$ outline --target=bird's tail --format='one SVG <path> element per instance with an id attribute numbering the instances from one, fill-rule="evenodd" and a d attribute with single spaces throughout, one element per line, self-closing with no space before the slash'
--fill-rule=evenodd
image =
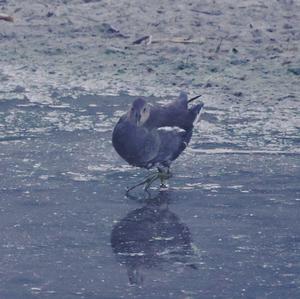
<path id="1" fill-rule="evenodd" d="M 190 141 L 193 133 L 193 129 L 192 127 L 186 130 L 185 131 L 183 135 L 183 139 L 184 147 L 185 148 Z"/>
<path id="2" fill-rule="evenodd" d="M 200 103 L 190 108 L 189 111 L 193 124 L 197 123 L 199 119 L 200 113 L 201 110 L 204 105 L 203 101 L 202 103 L 201 101 Z"/>

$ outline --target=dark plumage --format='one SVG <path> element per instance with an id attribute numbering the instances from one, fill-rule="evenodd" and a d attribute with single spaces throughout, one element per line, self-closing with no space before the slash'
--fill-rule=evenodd
<path id="1" fill-rule="evenodd" d="M 180 97 L 168 105 L 162 106 L 154 106 L 149 104 L 143 99 L 139 98 L 134 101 L 127 113 L 120 118 L 114 129 L 112 139 L 113 145 L 119 155 L 131 165 L 146 168 L 148 169 L 155 166 L 159 167 L 169 167 L 172 161 L 176 159 L 186 147 L 191 139 L 194 123 L 204 103 L 197 104 L 188 109 L 188 99 L 186 93 L 181 92 Z"/>
<path id="2" fill-rule="evenodd" d="M 159 192 L 158 196 L 147 201 L 145 206 L 130 212 L 113 227 L 111 234 L 111 244 L 113 251 L 120 263 L 126 266 L 128 277 L 131 284 L 135 284 L 142 285 L 144 278 L 148 270 L 157 268 L 164 269 L 164 266 L 180 267 L 181 271 L 185 268 L 190 269 L 197 269 L 197 265 L 193 263 L 196 257 L 196 253 L 193 248 L 192 243 L 192 237 L 189 228 L 180 219 L 176 214 L 169 210 L 168 205 L 171 195 L 167 192 Z"/>

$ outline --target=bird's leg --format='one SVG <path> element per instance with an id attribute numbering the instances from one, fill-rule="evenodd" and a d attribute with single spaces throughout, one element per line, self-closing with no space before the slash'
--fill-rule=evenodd
<path id="1" fill-rule="evenodd" d="M 162 168 L 158 167 L 158 172 L 153 174 L 151 174 L 143 181 L 137 184 L 132 187 L 127 189 L 126 194 L 129 194 L 129 192 L 136 188 L 140 186 L 145 185 L 144 190 L 147 191 L 156 180 L 160 179 L 161 183 L 160 187 L 163 188 L 167 188 L 167 185 L 163 182 L 166 180 L 172 177 L 172 173 L 170 171 L 168 166 L 166 171 Z"/>
<path id="2" fill-rule="evenodd" d="M 144 188 L 145 191 L 149 191 L 147 190 L 151 187 L 152 183 L 158 179 L 159 179 L 159 175 L 160 174 L 156 173 L 152 175 L 148 178 Z"/>
<path id="3" fill-rule="evenodd" d="M 159 178 L 157 173 L 153 173 L 155 174 L 150 174 L 145 180 L 137 184 L 132 187 L 127 189 L 126 194 L 127 194 L 134 189 L 140 186 L 145 185 L 144 190 L 146 190 L 147 191 L 153 182 Z"/>
<path id="4" fill-rule="evenodd" d="M 169 168 L 168 166 L 166 171 L 162 168 L 158 167 L 158 176 L 161 182 L 160 187 L 161 188 L 165 188 L 169 187 L 163 182 L 166 180 L 167 180 L 172 177 L 172 173 L 170 171 L 170 166 Z"/>

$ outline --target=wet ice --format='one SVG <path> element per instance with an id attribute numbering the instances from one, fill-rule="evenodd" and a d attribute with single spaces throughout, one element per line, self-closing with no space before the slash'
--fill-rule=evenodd
<path id="1" fill-rule="evenodd" d="M 299 298 L 300 252 L 299 228 L 300 192 L 299 145 L 300 123 L 299 90 L 299 21 L 297 1 L 280 1 L 260 3 L 246 1 L 238 5 L 232 1 L 194 1 L 168 4 L 159 2 L 63 1 L 1 1 L 2 10 L 15 14 L 15 23 L 1 23 L 0 88 L 0 296 L 7 299 L 30 298 L 252 298 Z M 129 166 L 116 155 L 111 146 L 111 131 L 116 121 L 136 96 L 147 96 L 148 101 L 166 103 L 182 89 L 186 90 L 190 96 L 201 93 L 205 108 L 189 148 L 173 166 L 174 177 L 168 195 L 168 204 L 153 208 L 141 191 L 136 199 L 124 198 L 124 190 L 145 176 L 144 171 Z M 191 36 L 202 43 L 188 44 L 164 42 L 147 45 L 132 45 L 133 41 L 147 31 L 156 39 Z M 105 33 L 102 24 L 118 29 L 126 38 Z M 117 245 L 110 240 L 117 227 L 119 232 Z M 137 221 L 136 230 L 127 230 L 131 222 Z M 157 197 L 157 191 L 152 189 L 153 197 Z"/>

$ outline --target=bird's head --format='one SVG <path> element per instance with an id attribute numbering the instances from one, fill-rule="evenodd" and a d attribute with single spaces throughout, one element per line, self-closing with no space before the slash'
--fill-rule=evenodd
<path id="1" fill-rule="evenodd" d="M 127 116 L 129 120 L 133 123 L 138 126 L 141 126 L 146 122 L 150 115 L 150 107 L 149 105 L 144 99 L 138 98 L 132 104 L 129 111 Z"/>

